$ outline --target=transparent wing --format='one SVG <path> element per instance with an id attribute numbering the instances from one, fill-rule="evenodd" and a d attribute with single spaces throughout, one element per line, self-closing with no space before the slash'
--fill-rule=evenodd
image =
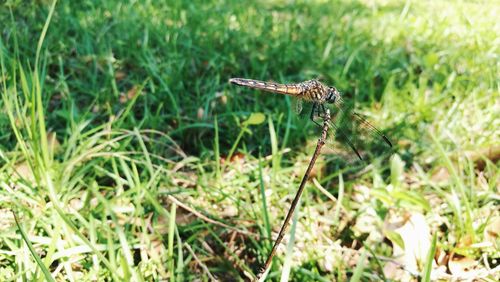
<path id="1" fill-rule="evenodd" d="M 370 135 L 377 139 L 379 141 L 384 141 L 387 146 L 391 147 L 393 146 L 389 138 L 378 129 L 369 122 L 361 115 L 358 113 L 354 112 L 350 114 L 352 115 L 351 116 L 356 123 L 370 133 Z"/>
<path id="2" fill-rule="evenodd" d="M 390 150 L 392 144 L 387 136 L 369 122 L 361 115 L 352 111 L 348 108 L 346 109 L 341 107 L 341 105 L 337 105 L 332 120 L 329 124 L 331 128 L 329 133 L 329 147 L 335 147 L 333 148 L 334 153 L 340 153 L 341 156 L 347 160 L 351 160 L 355 159 L 364 160 L 370 155 L 381 155 Z M 346 151 L 351 153 L 352 158 L 346 155 Z"/>
<path id="3" fill-rule="evenodd" d="M 349 137 L 347 133 L 340 129 L 332 122 L 328 122 L 330 128 L 327 142 L 330 148 L 336 153 L 341 155 L 349 153 L 344 150 L 339 150 L 338 146 L 343 147 L 347 146 L 351 151 L 351 153 L 354 153 L 356 158 L 360 160 L 363 160 L 361 153 L 357 147 Z M 349 160 L 353 160 L 353 158 L 349 158 Z"/>
<path id="4" fill-rule="evenodd" d="M 292 99 L 292 108 L 296 114 L 300 114 L 302 112 L 303 108 L 303 103 L 302 99 L 300 99 L 295 97 L 293 98 Z"/>

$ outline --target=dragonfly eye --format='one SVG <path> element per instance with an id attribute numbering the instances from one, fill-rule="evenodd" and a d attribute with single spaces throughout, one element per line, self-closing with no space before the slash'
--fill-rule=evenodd
<path id="1" fill-rule="evenodd" d="M 336 88 L 334 87 L 330 87 L 328 92 L 327 101 L 327 102 L 332 104 L 337 102 L 338 98 L 339 98 L 340 94 Z"/>

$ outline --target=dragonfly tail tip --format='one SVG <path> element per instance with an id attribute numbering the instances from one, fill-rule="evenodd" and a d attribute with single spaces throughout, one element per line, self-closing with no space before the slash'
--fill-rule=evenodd
<path id="1" fill-rule="evenodd" d="M 238 78 L 230 78 L 229 81 L 229 83 L 236 84 L 238 84 L 239 80 Z"/>

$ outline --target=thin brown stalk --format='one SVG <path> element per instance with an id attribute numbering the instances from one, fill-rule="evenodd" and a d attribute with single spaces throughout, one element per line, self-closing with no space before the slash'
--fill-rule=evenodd
<path id="1" fill-rule="evenodd" d="M 292 217 L 294 213 L 295 209 L 304 190 L 307 181 L 317 159 L 326 140 L 329 127 L 329 122 L 331 118 L 329 110 L 327 110 L 323 118 L 324 120 L 321 135 L 318 141 L 316 148 L 312 157 L 310 161 L 307 169 L 303 177 L 297 192 L 292 202 L 289 210 L 284 221 L 280 230 L 278 236 L 268 257 L 264 265 L 261 269 L 258 276 L 260 280 L 263 276 L 265 272 L 266 272 L 270 265 L 279 245 L 280 244 L 289 225 Z"/>
<path id="2" fill-rule="evenodd" d="M 184 244 L 184 245 L 189 252 L 193 257 L 194 259 L 203 270 L 208 277 L 209 277 L 210 281 L 220 281 L 212 275 L 208 268 L 197 256 L 189 244 L 185 243 Z"/>
<path id="3" fill-rule="evenodd" d="M 188 211 L 197 217 L 209 223 L 223 227 L 239 233 L 251 236 L 257 237 L 257 234 L 256 234 L 252 232 L 236 228 L 233 227 L 218 221 L 211 219 L 180 201 L 176 198 L 170 195 L 168 195 L 167 199 L 176 204 L 182 208 Z"/>

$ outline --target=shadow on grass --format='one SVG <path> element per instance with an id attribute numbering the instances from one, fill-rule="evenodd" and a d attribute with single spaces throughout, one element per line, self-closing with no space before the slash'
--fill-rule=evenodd
<path id="1" fill-rule="evenodd" d="M 45 93 L 54 93 L 47 96 L 48 122 L 61 138 L 66 135 L 67 122 L 91 119 L 96 125 L 107 121 L 109 116 L 118 114 L 127 106 L 130 89 L 147 80 L 143 96 L 138 99 L 122 127 L 152 128 L 171 133 L 187 153 L 197 155 L 212 148 L 214 117 L 218 115 L 222 153 L 229 149 L 239 129 L 234 120 L 258 111 L 271 114 L 281 136 L 284 132 L 289 112 L 283 97 L 276 97 L 238 89 L 227 85 L 227 78 L 234 76 L 242 76 L 258 79 L 293 82 L 320 77 L 327 83 L 337 86 L 347 98 L 365 105 L 380 101 L 386 83 L 394 72 L 404 72 L 410 64 L 406 50 L 398 45 L 387 46 L 379 41 L 372 43 L 371 30 L 359 28 L 356 21 L 371 14 L 370 8 L 358 2 L 308 3 L 283 4 L 275 3 L 246 4 L 231 2 L 223 6 L 208 2 L 196 4 L 172 1 L 168 4 L 121 6 L 119 12 L 115 9 L 117 2 L 110 1 L 104 5 L 73 2 L 60 2 L 46 41 L 47 53 Z M 34 50 L 25 47 L 32 46 L 36 38 L 27 34 L 35 34 L 45 14 L 33 12 L 46 10 L 43 4 L 28 8 L 18 3 L 13 9 L 18 41 L 23 55 L 33 55 Z M 314 128 L 306 121 L 291 117 L 293 122 L 288 144 L 293 147 L 302 146 L 305 139 L 314 136 Z M 270 148 L 268 129 L 264 127 L 254 128 L 254 135 L 244 137 L 249 151 L 255 153 L 257 147 Z M 14 33 L 4 33 L 5 46 L 12 51 Z M 7 14 L 2 14 L 2 19 L 10 24 L 3 29 L 14 30 Z M 402 10 L 403 6 L 390 6 L 383 9 Z"/>

